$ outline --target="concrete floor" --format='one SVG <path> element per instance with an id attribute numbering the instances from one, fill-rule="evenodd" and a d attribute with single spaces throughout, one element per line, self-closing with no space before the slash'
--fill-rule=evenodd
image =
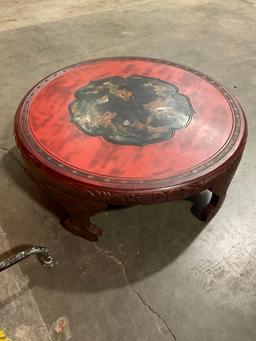
<path id="1" fill-rule="evenodd" d="M 19 265 L 0 274 L 0 325 L 13 341 L 45 341 L 54 340 L 99 341 L 167 340 L 194 341 L 256 341 L 256 335 L 256 200 L 254 196 L 256 157 L 255 151 L 256 137 L 255 97 L 256 79 L 256 0 L 166 0 L 162 1 L 150 0 L 57 0 L 1 0 L 0 5 L 0 140 L 1 144 L 0 183 L 0 254 L 23 244 L 38 244 L 48 246 L 58 263 L 53 269 L 42 268 L 35 258 L 31 258 Z M 99 214 L 93 220 L 104 227 L 104 234 L 97 245 L 71 235 L 61 227 L 52 205 L 25 173 L 13 139 L 12 124 L 16 107 L 21 98 L 34 83 L 57 69 L 83 60 L 113 55 L 131 55 L 155 57 L 175 61 L 203 71 L 220 82 L 238 97 L 247 115 L 249 127 L 249 140 L 241 163 L 230 188 L 224 205 L 216 217 L 207 226 L 190 214 L 191 202 L 185 201 L 147 207 L 137 207 Z M 56 321 L 63 316 L 66 326 L 63 332 L 57 332 Z"/>

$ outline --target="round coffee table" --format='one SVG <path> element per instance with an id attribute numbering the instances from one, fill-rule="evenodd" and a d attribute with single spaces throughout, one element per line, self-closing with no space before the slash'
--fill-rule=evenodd
<path id="1" fill-rule="evenodd" d="M 90 222 L 90 216 L 105 210 L 110 206 L 130 206 L 140 204 L 151 204 L 187 198 L 207 189 L 212 192 L 211 201 L 202 209 L 201 220 L 208 220 L 218 211 L 225 197 L 227 189 L 242 156 L 247 136 L 246 120 L 238 101 L 221 86 L 205 75 L 190 68 L 169 62 L 154 59 L 131 57 L 118 57 L 88 61 L 67 67 L 58 71 L 47 77 L 33 87 L 23 99 L 17 110 L 15 121 L 15 132 L 17 144 L 28 166 L 31 175 L 43 189 L 63 206 L 67 215 L 62 224 L 72 232 L 92 241 L 96 241 L 102 230 Z"/>

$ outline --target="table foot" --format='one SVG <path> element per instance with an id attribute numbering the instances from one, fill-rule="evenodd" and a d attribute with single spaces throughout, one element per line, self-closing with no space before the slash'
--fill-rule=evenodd
<path id="1" fill-rule="evenodd" d="M 201 213 L 200 218 L 202 221 L 210 221 L 215 215 L 221 207 L 226 197 L 227 190 L 230 184 L 240 160 L 240 158 L 237 158 L 233 163 L 231 168 L 224 171 L 223 174 L 222 178 L 218 180 L 209 187 L 210 192 L 212 193 L 211 196 L 209 203 L 204 207 Z"/>
<path id="2" fill-rule="evenodd" d="M 102 232 L 101 228 L 91 223 L 89 218 L 87 218 L 83 216 L 79 217 L 75 216 L 76 217 L 70 217 L 65 220 L 62 224 L 65 228 L 73 234 L 77 235 L 90 241 L 96 242 L 100 236 L 101 236 Z"/>
<path id="3" fill-rule="evenodd" d="M 59 204 L 63 209 L 61 222 L 64 228 L 65 228 L 71 233 L 86 239 L 92 241 L 96 242 L 102 233 L 101 228 L 91 223 L 90 217 L 107 209 L 107 204 L 102 201 L 98 201 L 83 199 L 78 198 L 67 193 L 60 191 L 48 186 L 47 189 L 48 194 L 52 196 Z"/>
<path id="4" fill-rule="evenodd" d="M 220 193 L 216 193 L 215 194 L 214 189 L 210 189 L 210 190 L 212 193 L 210 201 L 203 209 L 200 215 L 200 220 L 207 222 L 211 220 L 215 215 L 221 207 L 224 201 L 226 196 L 226 192 Z"/>

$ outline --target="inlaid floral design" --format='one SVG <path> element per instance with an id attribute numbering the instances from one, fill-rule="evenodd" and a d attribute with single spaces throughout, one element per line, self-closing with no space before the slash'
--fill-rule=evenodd
<path id="1" fill-rule="evenodd" d="M 79 89 L 75 92 L 75 98 L 69 106 L 71 121 L 79 127 L 84 132 L 93 136 L 101 136 L 110 142 L 120 144 L 141 146 L 153 143 L 161 142 L 171 138 L 174 134 L 175 130 L 185 128 L 191 121 L 194 111 L 189 99 L 184 95 L 180 94 L 178 88 L 171 84 L 155 78 L 150 78 L 138 76 L 131 76 L 126 78 L 114 77 L 97 80 L 90 83 L 86 86 Z"/>

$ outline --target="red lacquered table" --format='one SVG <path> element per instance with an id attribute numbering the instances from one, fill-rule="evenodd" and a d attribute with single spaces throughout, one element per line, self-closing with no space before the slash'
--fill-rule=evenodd
<path id="1" fill-rule="evenodd" d="M 212 193 L 211 200 L 202 210 L 201 219 L 208 220 L 215 214 L 222 204 L 228 187 L 241 158 L 246 141 L 247 131 L 246 121 L 239 102 L 221 86 L 205 75 L 190 68 L 169 62 L 147 58 L 118 57 L 88 61 L 67 67 L 47 77 L 32 88 L 24 98 L 18 108 L 15 121 L 15 133 L 18 146 L 27 164 L 31 174 L 40 186 L 63 206 L 68 215 L 63 224 L 70 231 L 87 239 L 96 241 L 102 230 L 90 222 L 90 216 L 107 209 L 109 205 L 120 206 L 130 206 L 138 204 L 150 204 L 187 198 L 208 188 Z"/>

